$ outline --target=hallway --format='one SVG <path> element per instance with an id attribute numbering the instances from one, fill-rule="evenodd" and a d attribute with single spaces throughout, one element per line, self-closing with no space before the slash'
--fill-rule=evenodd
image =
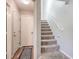
<path id="1" fill-rule="evenodd" d="M 5 40 L 7 40 L 6 44 L 7 42 L 7 47 L 6 51 L 7 55 L 7 59 L 72 59 L 73 55 L 73 50 L 72 48 L 73 44 L 72 44 L 73 39 L 72 35 L 73 37 L 72 30 L 73 32 L 72 13 L 72 7 L 73 5 L 71 0 L 70 1 L 62 0 L 64 1 L 56 0 L 49 0 L 51 1 L 47 0 L 7 0 L 6 4 L 7 14 L 7 22 L 6 26 L 7 24 L 6 33 L 7 39 Z"/>
<path id="2" fill-rule="evenodd" d="M 7 8 L 6 6 L 7 10 L 7 59 L 16 59 L 18 55 L 19 57 L 20 55 L 18 54 L 21 54 L 22 52 L 23 47 L 26 46 L 26 47 L 29 46 L 33 46 L 34 49 L 33 37 L 34 25 L 34 9 L 35 11 L 34 5 L 34 1 L 30 0 L 27 1 L 23 0 L 7 0 L 6 4 Z M 23 59 L 23 56 L 20 58 Z M 25 51 L 25 49 L 23 50 L 24 51 Z M 24 54 L 26 53 L 23 53 L 23 55 Z"/>

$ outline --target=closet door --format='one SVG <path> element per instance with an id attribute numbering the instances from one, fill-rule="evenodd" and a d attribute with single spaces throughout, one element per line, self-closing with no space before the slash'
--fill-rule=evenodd
<path id="1" fill-rule="evenodd" d="M 33 18 L 33 14 L 29 12 L 25 13 L 27 14 L 22 14 L 21 17 L 21 42 L 22 44 L 20 45 L 25 46 L 33 45 L 33 37 L 32 39 L 33 35 L 33 25 L 34 19 Z"/>

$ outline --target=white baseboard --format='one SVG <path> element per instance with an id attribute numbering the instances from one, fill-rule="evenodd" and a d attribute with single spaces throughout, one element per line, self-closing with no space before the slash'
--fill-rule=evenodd
<path id="1" fill-rule="evenodd" d="M 72 59 L 72 57 L 67 54 L 67 53 L 62 50 L 59 51 L 61 52 L 70 59 Z"/>

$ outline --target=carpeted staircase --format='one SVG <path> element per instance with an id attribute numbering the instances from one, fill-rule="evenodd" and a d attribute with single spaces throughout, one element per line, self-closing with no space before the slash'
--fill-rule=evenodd
<path id="1" fill-rule="evenodd" d="M 41 53 L 52 52 L 58 50 L 59 50 L 59 45 L 57 44 L 57 40 L 56 40 L 54 35 L 53 37 L 53 34 L 47 21 L 45 20 L 41 20 Z"/>
<path id="2" fill-rule="evenodd" d="M 41 20 L 41 55 L 39 59 L 70 59 L 68 58 L 63 54 L 59 51 L 59 45 L 57 44 L 57 40 L 56 40 L 54 35 L 53 37 L 53 33 L 52 30 L 51 30 L 49 25 L 47 21 L 45 20 Z"/>

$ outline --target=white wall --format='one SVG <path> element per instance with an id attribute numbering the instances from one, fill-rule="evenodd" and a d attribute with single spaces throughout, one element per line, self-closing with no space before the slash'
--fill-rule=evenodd
<path id="1" fill-rule="evenodd" d="M 16 51 L 20 46 L 19 41 L 20 43 L 20 19 L 21 17 L 20 12 L 14 0 L 10 1 L 13 2 L 11 4 L 12 16 L 12 25 L 11 23 L 12 27 L 12 36 L 13 34 L 12 39 L 12 57 Z M 14 35 L 15 35 L 15 36 L 14 37 Z"/>
<path id="2" fill-rule="evenodd" d="M 13 24 L 13 21 L 15 19 L 15 20 L 19 20 L 20 17 L 20 14 L 19 12 L 18 9 L 15 3 L 13 0 L 10 0 L 11 1 L 7 0 L 8 5 L 9 4 L 9 7 L 7 7 L 7 59 L 11 59 L 12 56 L 13 56 L 13 54 L 15 52 L 16 48 L 13 48 L 17 46 L 16 43 L 14 41 L 16 41 L 19 40 L 20 37 L 19 36 L 20 34 L 18 34 L 18 37 L 17 40 L 15 40 L 13 41 L 13 38 L 12 35 L 13 35 L 13 31 L 14 29 L 12 24 Z M 14 15 L 16 15 L 16 17 L 13 17 Z M 16 14 L 13 14 L 15 12 Z M 17 25 L 16 23 L 15 25 Z M 13 44 L 15 44 L 13 45 Z M 13 47 L 13 46 L 15 46 Z M 17 21 L 16 21 L 17 22 Z M 17 35 L 16 35 L 17 36 Z"/>
<path id="3" fill-rule="evenodd" d="M 44 12 L 45 10 L 44 15 L 44 19 L 48 20 L 48 21 L 55 36 L 57 40 L 59 45 L 60 45 L 60 50 L 62 50 L 70 56 L 73 57 L 73 11 L 72 13 L 73 9 L 73 5 L 71 0 L 69 1 L 71 2 L 67 5 L 64 5 L 64 2 L 61 2 L 53 0 L 54 1 L 51 0 L 50 2 L 47 0 L 47 1 L 44 6 L 47 8 L 44 8 Z M 57 27 L 53 22 L 54 19 L 58 25 Z M 59 29 L 61 30 L 58 30 Z M 61 31 L 62 30 L 64 31 Z"/>
<path id="4" fill-rule="evenodd" d="M 12 35 L 12 24 L 11 26 L 12 22 L 11 14 L 11 10 L 7 5 L 7 59 L 11 59 L 11 51 L 12 51 L 11 47 Z"/>
<path id="5" fill-rule="evenodd" d="M 33 12 L 27 12 L 29 11 L 25 12 L 22 11 L 21 14 L 21 44 L 22 46 L 33 45 L 33 27 L 34 19 L 33 16 L 34 18 Z"/>
<path id="6" fill-rule="evenodd" d="M 19 45 L 17 41 L 19 41 L 20 38 L 20 34 L 16 34 L 17 39 L 16 40 L 15 39 L 14 40 L 12 35 L 13 35 L 13 32 L 15 30 L 13 26 L 13 21 L 15 20 L 16 22 L 15 25 L 17 25 L 19 27 L 18 25 L 20 25 L 20 24 L 18 24 L 18 22 L 16 20 L 20 20 L 20 14 L 19 11 L 15 3 L 13 0 L 7 0 L 7 3 L 9 4 L 9 6 L 7 10 L 7 59 L 11 59 L 12 56 L 12 57 L 15 51 L 17 50 L 18 47 L 20 47 L 18 46 Z M 15 48 L 17 46 L 17 48 Z M 15 11 L 15 14 L 14 14 Z M 15 15 L 16 15 L 16 16 Z M 15 17 L 14 16 L 15 16 Z M 17 24 L 18 24 L 18 25 Z M 20 29 L 20 28 L 19 28 Z M 19 33 L 19 32 L 18 33 Z M 17 43 L 17 44 L 16 43 Z"/>

